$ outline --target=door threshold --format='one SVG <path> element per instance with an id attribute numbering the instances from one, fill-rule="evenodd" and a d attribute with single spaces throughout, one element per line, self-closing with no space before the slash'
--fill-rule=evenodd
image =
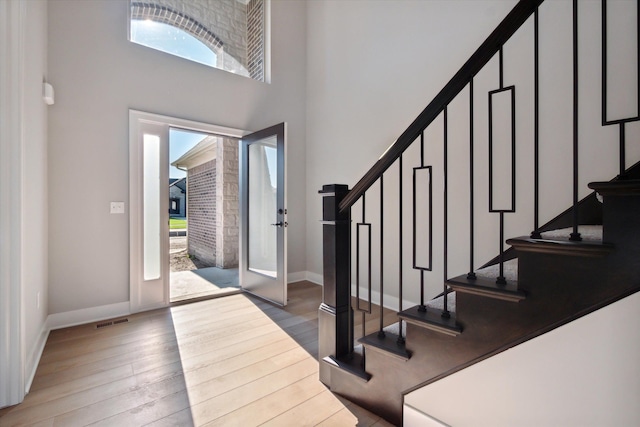
<path id="1" fill-rule="evenodd" d="M 217 292 L 205 295 L 200 295 L 192 297 L 187 295 L 177 298 L 171 300 L 169 305 L 170 307 L 182 305 L 197 302 L 224 297 L 232 295 L 236 295 L 242 293 L 242 289 L 238 288 L 226 288 L 226 289 L 218 291 Z"/>

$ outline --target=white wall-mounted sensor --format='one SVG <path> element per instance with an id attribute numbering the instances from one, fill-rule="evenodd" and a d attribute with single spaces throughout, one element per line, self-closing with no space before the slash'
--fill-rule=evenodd
<path id="1" fill-rule="evenodd" d="M 53 105 L 55 101 L 54 98 L 54 91 L 53 87 L 50 83 L 44 82 L 43 85 L 43 96 L 44 102 L 48 105 Z"/>

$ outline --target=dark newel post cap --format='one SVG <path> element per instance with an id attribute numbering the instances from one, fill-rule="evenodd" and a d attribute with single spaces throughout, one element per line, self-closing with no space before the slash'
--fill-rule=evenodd
<path id="1" fill-rule="evenodd" d="M 344 192 L 348 192 L 348 185 L 340 184 L 330 184 L 326 185 L 323 185 L 322 190 L 319 191 L 319 194 L 332 193 Z"/>

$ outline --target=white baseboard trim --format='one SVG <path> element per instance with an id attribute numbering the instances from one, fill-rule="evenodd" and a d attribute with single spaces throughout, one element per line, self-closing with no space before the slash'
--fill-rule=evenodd
<path id="1" fill-rule="evenodd" d="M 293 283 L 303 281 L 308 281 L 314 283 L 318 285 L 322 285 L 323 278 L 321 274 L 314 273 L 307 271 L 301 271 L 299 272 L 288 273 L 287 277 L 288 279 L 288 283 Z"/>
<path id="2" fill-rule="evenodd" d="M 306 280 L 310 281 L 311 282 L 322 286 L 323 284 L 323 275 L 307 271 L 306 274 Z"/>
<path id="3" fill-rule="evenodd" d="M 100 306 L 65 312 L 53 314 L 48 316 L 47 323 L 49 330 L 54 330 L 74 326 L 121 316 L 125 316 L 130 314 L 130 301 Z"/>
<path id="4" fill-rule="evenodd" d="M 324 275 L 308 271 L 302 271 L 300 272 L 288 273 L 288 283 L 294 283 L 304 280 L 323 286 L 323 276 Z M 398 306 L 398 297 L 384 294 L 384 307 L 397 312 Z M 372 302 L 379 305 L 380 297 L 380 292 L 373 290 L 372 293 Z M 418 305 L 419 303 L 403 299 L 403 307 L 406 308 Z M 360 287 L 360 293 L 361 297 L 367 295 L 367 288 Z M 356 286 L 353 282 L 351 287 L 352 296 L 356 296 Z"/>
<path id="5" fill-rule="evenodd" d="M 63 328 L 130 314 L 130 306 L 128 301 L 125 302 L 83 309 L 49 315 L 42 326 L 36 342 L 28 355 L 25 368 L 26 377 L 25 388 L 25 394 L 29 392 L 38 366 L 48 338 L 50 331 Z"/>
<path id="6" fill-rule="evenodd" d="M 300 272 L 295 272 L 287 273 L 287 282 L 290 283 L 294 283 L 306 280 L 306 271 L 298 271 Z"/>
<path id="7" fill-rule="evenodd" d="M 25 368 L 26 377 L 25 388 L 25 394 L 29 393 L 30 389 L 43 352 L 45 347 L 50 330 L 48 327 L 48 319 L 43 323 L 37 340 L 28 356 L 27 364 Z"/>
<path id="8" fill-rule="evenodd" d="M 59 313 L 49 315 L 47 319 L 46 330 L 46 335 L 51 330 L 74 326 L 131 314 L 130 307 L 130 301 L 124 302 Z M 305 280 L 322 285 L 322 275 L 306 271 L 300 271 L 287 274 L 288 283 L 293 283 Z M 46 343 L 46 336 L 44 340 Z"/>
<path id="9" fill-rule="evenodd" d="M 398 297 L 385 294 L 384 297 L 383 304 L 385 308 L 395 311 L 397 311 L 399 306 L 399 301 Z M 380 294 L 377 290 L 372 290 L 371 297 L 372 303 L 379 305 L 380 299 Z M 403 299 L 403 309 L 405 309 L 419 304 L 419 303 Z M 360 287 L 360 295 L 361 299 L 366 299 L 368 296 L 366 288 Z M 356 292 L 356 285 L 352 283 L 351 293 L 355 298 Z"/>
<path id="10" fill-rule="evenodd" d="M 384 295 L 384 307 L 393 310 L 397 310 L 398 304 L 398 298 L 390 295 Z M 371 300 L 373 304 L 379 305 L 380 299 L 380 294 L 377 290 L 372 290 L 371 295 Z M 360 299 L 364 300 L 368 299 L 368 291 L 366 288 L 360 287 Z M 351 294 L 354 298 L 356 295 L 356 285 L 352 283 L 351 288 Z"/>

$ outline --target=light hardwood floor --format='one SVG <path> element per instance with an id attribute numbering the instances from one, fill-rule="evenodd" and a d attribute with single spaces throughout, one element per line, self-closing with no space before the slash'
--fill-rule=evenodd
<path id="1" fill-rule="evenodd" d="M 92 324 L 51 331 L 30 392 L 22 404 L 0 410 L 0 426 L 78 426 L 83 425 L 120 426 L 212 426 L 216 425 L 245 426 L 259 425 L 282 426 L 386 426 L 391 425 L 371 413 L 331 393 L 318 380 L 317 344 L 317 312 L 321 298 L 321 287 L 305 281 L 289 285 L 289 304 L 283 309 L 245 294 L 235 295 L 128 316 L 129 322 L 100 328 Z"/>

